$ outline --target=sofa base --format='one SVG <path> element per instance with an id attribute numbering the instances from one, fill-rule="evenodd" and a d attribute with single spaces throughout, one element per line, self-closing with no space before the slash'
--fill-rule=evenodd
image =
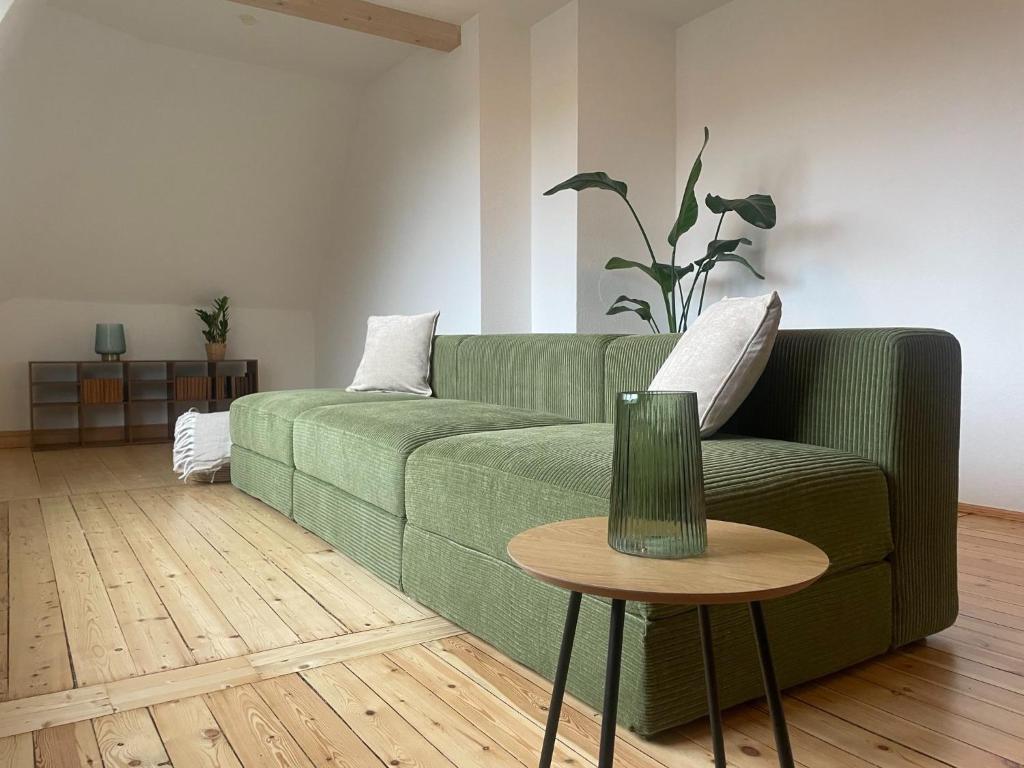
<path id="1" fill-rule="evenodd" d="M 535 580 L 513 566 L 407 524 L 405 531 L 403 582 L 406 593 L 550 680 L 556 664 L 568 593 Z M 890 568 L 886 561 L 829 576 L 802 593 L 764 605 L 780 685 L 789 686 L 825 675 L 887 651 L 892 637 Z M 695 610 L 688 611 L 652 621 L 628 612 L 626 618 L 619 711 L 619 722 L 645 737 L 706 715 L 704 682 Z M 722 705 L 730 706 L 759 697 L 763 692 L 749 616 L 743 606 L 715 607 L 712 614 Z M 587 597 L 582 604 L 567 689 L 594 708 L 601 708 L 610 606 L 606 601 Z"/>
<path id="2" fill-rule="evenodd" d="M 292 517 L 292 505 L 293 467 L 281 463 L 235 444 L 232 448 L 231 459 L 231 479 L 233 485 L 248 494 L 266 503 L 288 517 Z"/>
<path id="3" fill-rule="evenodd" d="M 334 547 L 393 586 L 401 588 L 401 561 L 405 520 L 351 495 L 329 484 L 296 470 L 293 483 L 293 517 L 297 523 L 326 541 Z"/>

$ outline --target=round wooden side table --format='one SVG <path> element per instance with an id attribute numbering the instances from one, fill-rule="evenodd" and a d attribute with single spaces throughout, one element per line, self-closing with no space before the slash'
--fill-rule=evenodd
<path id="1" fill-rule="evenodd" d="M 762 610 L 762 601 L 795 593 L 819 579 L 830 565 L 827 555 L 814 545 L 793 536 L 758 527 L 719 521 L 708 521 L 708 548 L 702 556 L 676 560 L 654 559 L 623 554 L 609 547 L 607 540 L 607 517 L 595 517 L 562 521 L 533 528 L 517 535 L 508 543 L 508 554 L 521 569 L 542 581 L 570 590 L 570 597 L 539 764 L 539 768 L 550 768 L 582 595 L 586 594 L 612 598 L 611 614 L 598 768 L 612 768 L 626 600 L 663 604 L 691 604 L 697 607 L 710 723 L 716 768 L 725 768 L 726 763 L 709 610 L 712 605 L 748 603 L 780 765 L 789 768 L 794 764 Z"/>

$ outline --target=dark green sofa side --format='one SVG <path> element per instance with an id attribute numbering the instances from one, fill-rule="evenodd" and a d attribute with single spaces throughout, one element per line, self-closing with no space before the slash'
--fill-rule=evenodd
<path id="1" fill-rule="evenodd" d="M 959 343 L 950 333 L 928 329 L 863 329 L 781 330 L 767 367 L 755 388 L 723 432 L 824 446 L 863 456 L 881 467 L 887 478 L 894 550 L 891 556 L 893 591 L 893 646 L 901 646 L 951 626 L 958 614 L 956 548 L 961 361 Z M 609 345 L 605 386 L 606 420 L 616 392 L 645 387 L 672 348 L 677 336 L 625 337 Z"/>

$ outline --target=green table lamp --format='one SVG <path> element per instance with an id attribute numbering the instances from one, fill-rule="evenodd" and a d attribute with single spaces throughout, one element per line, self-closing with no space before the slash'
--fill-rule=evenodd
<path id="1" fill-rule="evenodd" d="M 95 352 L 100 355 L 102 361 L 116 361 L 120 359 L 120 355 L 126 353 L 126 346 L 124 328 L 123 324 L 117 323 L 97 323 L 95 334 Z"/>

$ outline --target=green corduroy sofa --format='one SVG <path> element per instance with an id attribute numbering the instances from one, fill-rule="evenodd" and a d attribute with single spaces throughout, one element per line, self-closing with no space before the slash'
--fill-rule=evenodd
<path id="1" fill-rule="evenodd" d="M 438 336 L 433 352 L 433 398 L 326 389 L 263 393 L 242 397 L 231 405 L 232 480 L 239 488 L 278 509 L 384 579 L 526 665 L 550 677 L 555 666 L 568 594 L 526 576 L 509 562 L 504 546 L 516 532 L 557 519 L 608 514 L 615 394 L 647 386 L 678 336 L 540 335 Z M 832 565 L 823 580 L 798 595 L 766 604 L 766 614 L 780 680 L 785 686 L 818 677 L 941 630 L 957 615 L 955 542 L 960 396 L 960 355 L 957 340 L 942 331 L 907 329 L 782 331 L 758 386 L 725 428 L 702 445 L 709 517 L 765 526 L 805 538 L 827 551 Z M 644 736 L 693 719 L 706 712 L 695 611 L 691 608 L 629 603 L 627 609 L 619 720 Z M 723 704 L 733 704 L 761 695 L 760 677 L 746 612 L 724 607 L 712 610 Z M 568 688 L 591 705 L 600 707 L 609 613 L 607 601 L 584 597 Z"/>

